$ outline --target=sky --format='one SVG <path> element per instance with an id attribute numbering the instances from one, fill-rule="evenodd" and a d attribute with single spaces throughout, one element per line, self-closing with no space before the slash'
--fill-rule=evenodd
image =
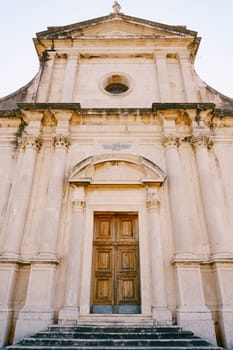
<path id="1" fill-rule="evenodd" d="M 46 30 L 47 26 L 62 26 L 102 16 L 108 15 L 112 10 L 113 0 L 0 0 L 0 97 L 10 94 L 28 83 L 38 71 L 39 63 L 32 39 L 38 32 Z M 233 26 L 232 22 L 233 6 L 233 0 L 119 0 L 121 10 L 124 14 L 170 25 L 186 25 L 188 29 L 196 31 L 202 39 L 195 63 L 195 68 L 200 78 L 213 88 L 229 97 L 233 98 Z"/>

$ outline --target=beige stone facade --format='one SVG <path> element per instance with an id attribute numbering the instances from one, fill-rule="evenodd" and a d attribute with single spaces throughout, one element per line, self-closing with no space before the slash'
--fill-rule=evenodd
<path id="1" fill-rule="evenodd" d="M 40 61 L 40 71 L 29 84 L 15 93 L 0 100 L 0 347 L 42 329 L 53 323 L 68 324 L 178 324 L 211 341 L 229 348 L 233 347 L 233 176 L 233 100 L 213 90 L 198 77 L 194 69 L 194 62 L 200 39 L 195 32 L 180 26 L 170 26 L 124 15 L 116 7 L 112 14 L 91 20 L 62 27 L 49 27 L 46 31 L 38 33 L 34 41 Z M 116 255 L 120 258 L 120 263 L 114 261 Z"/>

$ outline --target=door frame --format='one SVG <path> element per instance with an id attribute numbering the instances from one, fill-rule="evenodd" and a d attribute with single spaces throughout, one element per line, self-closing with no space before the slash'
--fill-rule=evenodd
<path id="1" fill-rule="evenodd" d="M 113 205 L 109 204 L 103 205 L 98 205 L 90 203 L 86 208 L 85 223 L 85 232 L 83 244 L 83 252 L 82 275 L 80 295 L 80 315 L 89 315 L 91 312 L 91 290 L 92 268 L 93 244 L 94 222 L 94 212 L 105 212 L 109 211 L 114 212 L 138 212 L 139 260 L 140 271 L 139 275 L 140 281 L 141 307 L 141 315 L 151 316 L 151 289 L 150 266 L 150 259 L 147 258 L 150 256 L 148 241 L 149 243 L 148 230 L 147 209 L 145 205 L 146 192 L 142 188 L 138 190 L 143 200 L 140 201 L 141 205 L 132 204 L 127 202 L 119 205 Z M 130 195 L 128 200 L 131 200 Z"/>

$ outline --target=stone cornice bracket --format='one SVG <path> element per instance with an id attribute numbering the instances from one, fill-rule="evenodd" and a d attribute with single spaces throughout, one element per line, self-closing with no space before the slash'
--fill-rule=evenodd
<path id="1" fill-rule="evenodd" d="M 194 150 L 196 150 L 200 148 L 206 148 L 210 150 L 213 147 L 214 143 L 210 138 L 208 135 L 195 135 L 197 136 L 192 136 L 190 142 Z"/>
<path id="2" fill-rule="evenodd" d="M 158 190 L 154 188 L 148 188 L 147 193 L 147 198 L 146 205 L 148 209 L 153 209 L 159 211 L 160 207 L 160 202 L 159 197 Z"/>
<path id="3" fill-rule="evenodd" d="M 180 145 L 180 138 L 174 135 L 167 135 L 165 136 L 164 136 L 162 144 L 166 147 L 164 148 L 178 148 Z"/>
<path id="4" fill-rule="evenodd" d="M 53 144 L 54 148 L 63 148 L 68 149 L 71 143 L 69 137 L 65 135 L 56 135 L 53 140 Z"/>
<path id="5" fill-rule="evenodd" d="M 21 145 L 21 149 L 28 149 L 30 148 L 35 150 L 38 151 L 40 150 L 42 145 L 42 141 L 41 137 L 37 136 L 29 135 L 25 135 L 27 136 L 23 138 Z"/>

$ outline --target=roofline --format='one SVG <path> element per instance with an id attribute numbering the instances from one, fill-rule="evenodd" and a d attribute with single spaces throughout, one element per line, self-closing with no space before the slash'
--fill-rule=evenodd
<path id="1" fill-rule="evenodd" d="M 55 34 L 62 31 L 68 31 L 74 27 L 74 26 L 78 26 L 81 30 L 91 25 L 106 22 L 112 19 L 115 19 L 129 21 L 138 23 L 152 27 L 160 28 L 163 30 L 176 31 L 177 33 L 188 34 L 192 36 L 196 37 L 198 33 L 195 31 L 190 30 L 185 27 L 187 26 L 174 25 L 170 25 L 152 21 L 132 16 L 129 16 L 122 13 L 117 14 L 113 13 L 108 14 L 110 15 L 95 18 L 63 26 L 56 26 L 48 27 L 48 29 L 44 31 L 38 32 L 36 34 L 37 38 L 42 38 L 47 35 L 50 34 Z"/>

